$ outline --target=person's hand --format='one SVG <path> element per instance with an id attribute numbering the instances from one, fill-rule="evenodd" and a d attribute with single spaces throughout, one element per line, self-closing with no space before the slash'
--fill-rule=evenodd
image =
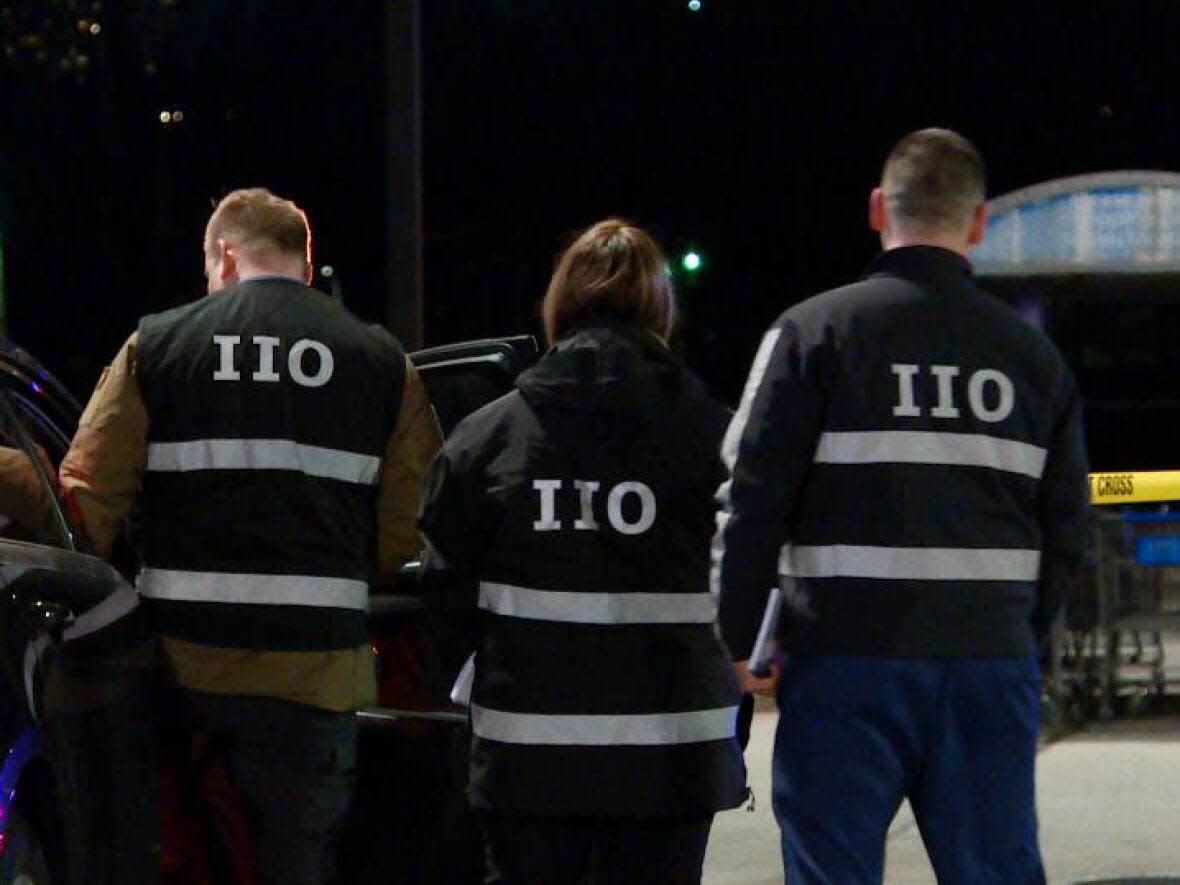
<path id="1" fill-rule="evenodd" d="M 769 665 L 769 674 L 765 676 L 757 676 L 751 673 L 748 668 L 748 660 L 733 662 L 734 670 L 743 692 L 773 696 L 779 680 L 780 670 L 777 660 Z"/>

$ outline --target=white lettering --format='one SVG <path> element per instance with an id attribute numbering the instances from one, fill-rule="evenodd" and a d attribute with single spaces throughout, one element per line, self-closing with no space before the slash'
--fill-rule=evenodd
<path id="1" fill-rule="evenodd" d="M 968 387 L 968 398 L 972 412 L 979 420 L 993 423 L 1001 421 L 1010 415 L 1014 407 L 1014 386 L 1010 378 L 1000 371 L 993 369 L 981 369 L 970 376 Z M 994 407 L 989 408 L 984 401 L 984 387 L 990 382 L 997 387 L 997 400 Z"/>
<path id="2" fill-rule="evenodd" d="M 921 415 L 921 409 L 915 404 L 914 379 L 919 370 L 919 366 L 914 364 L 892 364 L 891 369 L 898 379 L 899 393 L 898 405 L 893 408 L 893 415 L 899 417 L 916 417 Z"/>
<path id="3" fill-rule="evenodd" d="M 612 527 L 621 534 L 636 535 L 644 533 L 652 527 L 656 517 L 656 499 L 651 489 L 641 482 L 623 482 L 613 488 L 608 498 L 608 518 Z M 629 494 L 637 494 L 640 505 L 640 512 L 635 522 L 628 522 L 623 518 L 622 507 L 623 498 Z"/>
<path id="4" fill-rule="evenodd" d="M 306 387 L 320 387 L 326 384 L 331 378 L 334 371 L 334 359 L 331 350 L 321 342 L 310 339 L 302 339 L 293 345 L 288 355 L 288 370 L 292 378 L 299 384 Z M 315 374 L 309 375 L 304 372 L 302 362 L 303 354 L 309 350 L 315 351 L 319 358 L 319 367 Z"/>
<path id="5" fill-rule="evenodd" d="M 579 492 L 581 509 L 580 518 L 575 521 L 574 526 L 575 530 L 597 530 L 599 527 L 594 517 L 593 510 L 593 497 L 600 487 L 600 482 L 594 481 L 574 480 L 574 486 Z"/>
<path id="6" fill-rule="evenodd" d="M 981 369 L 973 372 L 968 380 L 968 401 L 972 413 L 978 420 L 993 423 L 1001 421 L 1008 417 L 1015 407 L 1015 386 L 1008 376 L 996 369 Z M 936 379 L 937 393 L 937 405 L 929 411 L 932 418 L 950 419 L 961 417 L 961 411 L 955 404 L 954 379 L 961 375 L 961 367 L 952 365 L 931 365 L 928 372 Z M 920 366 L 912 364 L 892 364 L 891 369 L 898 379 L 899 388 L 898 403 L 893 409 L 893 415 L 900 417 L 917 417 L 923 414 L 922 408 L 916 404 L 914 378 L 920 373 Z M 987 385 L 994 385 L 996 389 L 992 407 L 984 400 Z"/>
<path id="7" fill-rule="evenodd" d="M 562 529 L 561 523 L 555 517 L 555 510 L 556 492 L 562 488 L 562 480 L 537 479 L 533 481 L 533 488 L 540 493 L 540 518 L 533 523 L 534 531 L 553 531 Z"/>
<path id="8" fill-rule="evenodd" d="M 960 374 L 960 367 L 951 365 L 931 365 L 930 370 L 937 380 L 938 396 L 938 405 L 931 412 L 931 416 L 939 418 L 956 418 L 960 417 L 960 411 L 954 404 L 954 398 L 952 380 Z"/>
<path id="9" fill-rule="evenodd" d="M 213 377 L 215 381 L 231 381 L 240 380 L 241 376 L 234 366 L 234 350 L 241 340 L 240 336 L 234 335 L 213 335 L 213 341 L 219 350 L 219 366 L 214 372 Z"/>
<path id="10" fill-rule="evenodd" d="M 264 336 L 253 336 L 252 340 L 258 349 L 258 367 L 251 376 L 253 381 L 268 382 L 280 382 L 280 376 L 274 369 L 275 358 L 275 352 L 281 343 L 279 338 Z"/>

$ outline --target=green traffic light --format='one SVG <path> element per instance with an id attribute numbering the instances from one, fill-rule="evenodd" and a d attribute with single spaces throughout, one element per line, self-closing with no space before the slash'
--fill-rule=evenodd
<path id="1" fill-rule="evenodd" d="M 685 271 L 692 273 L 700 269 L 702 265 L 702 258 L 698 252 L 690 250 L 684 254 L 681 260 L 681 265 Z"/>

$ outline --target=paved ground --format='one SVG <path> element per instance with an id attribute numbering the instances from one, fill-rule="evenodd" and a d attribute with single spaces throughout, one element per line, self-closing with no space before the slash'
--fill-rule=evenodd
<path id="1" fill-rule="evenodd" d="M 1073 885 L 1085 882 L 1180 883 L 1180 716 L 1146 717 L 1091 727 L 1043 749 L 1038 761 L 1038 795 L 1042 848 L 1050 885 Z M 759 885 L 782 882 L 777 830 L 770 805 L 769 766 L 776 712 L 767 708 L 756 714 L 748 758 L 757 807 L 751 812 L 741 809 L 717 816 L 705 869 L 705 885 Z M 889 833 L 886 881 L 889 885 L 915 885 L 935 882 L 911 814 L 904 806 Z"/>

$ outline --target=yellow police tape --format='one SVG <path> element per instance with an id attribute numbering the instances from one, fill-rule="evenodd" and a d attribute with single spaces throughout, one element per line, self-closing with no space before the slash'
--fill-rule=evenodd
<path id="1" fill-rule="evenodd" d="M 1089 476 L 1091 501 L 1094 505 L 1148 502 L 1180 501 L 1180 471 L 1154 471 L 1150 472 L 1096 473 Z"/>

